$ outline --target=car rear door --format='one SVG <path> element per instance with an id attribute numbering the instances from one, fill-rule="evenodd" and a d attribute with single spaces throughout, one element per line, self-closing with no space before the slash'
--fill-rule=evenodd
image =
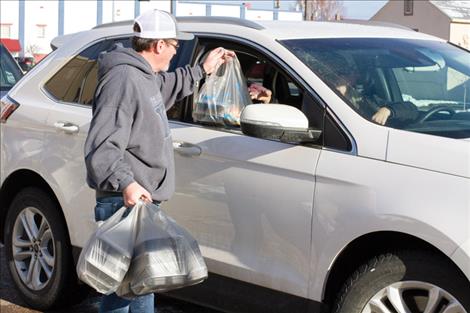
<path id="1" fill-rule="evenodd" d="M 130 46 L 128 37 L 115 39 L 101 40 L 87 47 L 74 57 L 50 78 L 44 86 L 44 90 L 53 100 L 46 123 L 47 131 L 44 139 L 45 145 L 48 149 L 47 156 L 44 160 L 45 165 L 49 170 L 50 182 L 57 185 L 52 187 L 57 190 L 59 199 L 63 207 L 68 208 L 63 210 L 69 229 L 72 244 L 80 247 L 84 245 L 90 234 L 97 227 L 94 219 L 95 193 L 86 184 L 86 171 L 84 161 L 84 145 L 88 132 L 92 115 L 92 102 L 97 83 L 97 74 L 98 68 L 97 59 L 100 53 L 110 49 L 116 41 L 126 46 Z M 82 221 L 78 225 L 72 221 Z"/>

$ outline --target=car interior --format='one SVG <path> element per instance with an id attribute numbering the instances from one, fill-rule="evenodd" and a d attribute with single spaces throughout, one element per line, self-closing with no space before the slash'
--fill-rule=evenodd
<path id="1" fill-rule="evenodd" d="M 262 54 L 246 46 L 228 41 L 214 40 L 201 40 L 197 46 L 195 56 L 192 63 L 195 64 L 202 62 L 211 50 L 221 46 L 229 50 L 233 50 L 236 54 L 241 66 L 241 70 L 247 82 L 247 86 L 253 83 L 258 84 L 270 90 L 272 94 L 270 103 L 277 103 L 290 105 L 302 109 L 303 93 L 296 83 L 293 82 L 286 73 L 281 70 L 278 66 L 269 60 Z M 193 104 L 197 96 L 193 96 L 189 101 Z M 199 85 L 199 89 L 204 84 L 205 80 L 202 80 Z M 190 117 L 191 113 L 185 116 Z"/>

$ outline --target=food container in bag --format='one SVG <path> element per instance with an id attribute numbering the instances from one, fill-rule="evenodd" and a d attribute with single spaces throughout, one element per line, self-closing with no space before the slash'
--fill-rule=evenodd
<path id="1" fill-rule="evenodd" d="M 127 210 L 124 206 L 98 227 L 81 252 L 77 266 L 77 273 L 79 278 L 97 291 L 103 294 L 109 294 L 115 292 L 121 283 L 127 272 L 132 260 L 135 235 L 135 224 L 137 220 L 137 211 L 132 209 L 126 217 Z"/>
<path id="2" fill-rule="evenodd" d="M 184 229 L 177 224 L 174 220 L 164 214 L 158 206 L 146 203 L 139 212 L 138 231 L 135 244 L 134 255 L 127 274 L 123 282 L 116 292 L 121 297 L 129 298 L 150 293 L 167 291 L 198 283 L 207 278 L 207 268 L 196 240 Z"/>

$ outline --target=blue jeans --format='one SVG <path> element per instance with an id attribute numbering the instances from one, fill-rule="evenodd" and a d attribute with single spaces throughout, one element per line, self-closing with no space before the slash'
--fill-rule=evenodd
<path id="1" fill-rule="evenodd" d="M 150 294 L 138 297 L 132 300 L 121 298 L 114 293 L 112 294 L 103 296 L 101 302 L 99 310 L 100 313 L 126 313 L 130 312 L 135 313 L 152 313 L 156 312 L 154 305 L 154 294 Z M 98 198 L 96 202 L 95 213 L 95 221 L 102 221 L 107 219 L 111 216 L 124 205 L 123 198 L 119 196 L 113 196 L 111 197 L 106 197 Z"/>

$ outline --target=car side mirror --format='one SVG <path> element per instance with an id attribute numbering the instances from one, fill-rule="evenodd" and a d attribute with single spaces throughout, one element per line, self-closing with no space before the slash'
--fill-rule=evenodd
<path id="1" fill-rule="evenodd" d="M 321 130 L 308 128 L 308 120 L 304 114 L 296 108 L 291 106 L 279 104 L 253 104 L 245 107 L 240 116 L 241 131 L 247 135 L 264 139 L 277 140 L 288 143 L 315 143 L 319 138 L 322 132 Z"/>

